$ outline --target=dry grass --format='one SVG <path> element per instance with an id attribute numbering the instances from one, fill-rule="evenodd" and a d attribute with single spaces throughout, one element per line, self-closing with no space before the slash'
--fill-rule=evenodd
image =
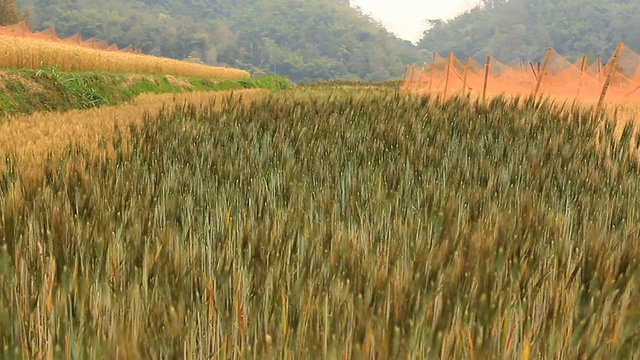
<path id="1" fill-rule="evenodd" d="M 9 82 L 18 83 L 25 88 L 29 90 L 29 92 L 34 93 L 43 92 L 48 91 L 43 86 L 25 77 L 14 74 L 4 71 L 0 70 L 0 90 L 6 90 L 6 83 Z"/>
<path id="2" fill-rule="evenodd" d="M 165 78 L 170 84 L 178 86 L 185 88 L 193 88 L 194 86 L 188 81 L 184 79 L 177 78 L 174 76 L 170 75 L 166 75 Z"/>
<path id="3" fill-rule="evenodd" d="M 210 66 L 146 55 L 128 53 L 104 51 L 37 39 L 15 37 L 0 35 L 0 68 L 19 69 L 39 69 L 44 64 L 51 66 L 56 65 L 60 70 L 79 71 L 102 71 L 120 73 L 170 74 L 178 76 L 209 77 L 215 78 L 234 79 L 248 78 L 251 74 L 242 70 L 231 68 Z"/>

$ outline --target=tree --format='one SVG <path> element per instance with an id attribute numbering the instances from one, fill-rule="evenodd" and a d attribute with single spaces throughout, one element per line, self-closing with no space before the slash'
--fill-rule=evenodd
<path id="1" fill-rule="evenodd" d="M 15 24 L 21 21 L 23 17 L 19 10 L 17 8 L 13 0 L 0 0 L 0 26 L 4 26 L 11 25 Z"/>

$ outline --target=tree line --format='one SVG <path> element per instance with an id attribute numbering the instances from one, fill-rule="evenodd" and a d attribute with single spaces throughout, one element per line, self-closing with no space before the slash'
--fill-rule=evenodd
<path id="1" fill-rule="evenodd" d="M 334 79 L 361 80 L 387 80 L 401 77 L 405 64 L 428 61 L 434 51 L 444 54 L 452 50 L 459 58 L 469 55 L 481 61 L 489 54 L 504 63 L 540 61 L 548 47 L 552 47 L 572 62 L 586 54 L 591 62 L 597 57 L 609 58 L 618 42 L 624 42 L 631 48 L 640 51 L 640 0 L 484 0 L 477 6 L 451 20 L 432 19 L 426 14 L 427 28 L 417 46 L 398 38 L 378 22 L 350 6 L 348 0 L 115 0 L 101 2 L 93 0 L 15 0 L 0 0 L 0 22 L 21 19 L 25 12 L 32 28 L 39 31 L 54 25 L 61 38 L 80 32 L 84 38 L 104 39 L 121 47 L 130 44 L 148 54 L 241 68 L 256 73 L 275 73 L 287 76 L 297 82 Z"/>
<path id="2" fill-rule="evenodd" d="M 451 20 L 430 19 L 429 26 L 418 45 L 419 49 L 443 52 L 453 51 L 457 57 L 469 55 L 477 59 L 490 55 L 505 63 L 514 63 L 520 60 L 527 61 L 539 61 L 544 55 L 548 47 L 552 47 L 570 61 L 575 61 L 585 54 L 591 62 L 599 56 L 605 60 L 611 56 L 619 42 L 624 42 L 628 47 L 640 51 L 640 1 L 630 0 L 483 0 L 478 6 Z"/>
<path id="3" fill-rule="evenodd" d="M 418 60 L 415 46 L 409 42 L 401 40 L 389 32 L 379 23 L 350 7 L 347 0 L 115 0 L 101 2 L 91 0 L 17 0 L 18 8 L 29 12 L 32 27 L 38 30 L 53 26 L 62 38 L 80 32 L 84 38 L 94 37 L 124 46 L 131 44 L 145 53 L 179 59 L 190 59 L 210 64 L 236 67 L 255 72 L 275 73 L 287 76 L 297 82 L 340 78 L 368 80 L 384 80 L 401 77 L 405 64 Z"/>

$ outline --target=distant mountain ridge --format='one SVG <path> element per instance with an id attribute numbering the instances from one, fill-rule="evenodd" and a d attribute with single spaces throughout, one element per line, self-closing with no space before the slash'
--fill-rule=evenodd
<path id="1" fill-rule="evenodd" d="M 18 8 L 29 11 L 32 29 L 40 30 L 53 26 L 60 37 L 67 37 L 79 32 L 85 38 L 95 37 L 123 46 L 130 44 L 146 53 L 180 59 L 200 60 L 209 64 L 233 66 L 254 72 L 279 73 L 298 82 L 341 78 L 345 79 L 384 80 L 401 77 L 405 65 L 419 60 L 416 47 L 409 42 L 397 38 L 378 23 L 350 7 L 347 0 L 115 0 L 100 2 L 93 0 L 16 0 Z"/>
<path id="2" fill-rule="evenodd" d="M 640 1 L 632 0 L 483 0 L 479 6 L 449 21 L 431 20 L 432 28 L 426 31 L 418 46 L 424 50 L 444 52 L 453 51 L 458 58 L 468 55 L 480 60 L 490 54 L 506 64 L 517 60 L 538 61 L 543 57 L 547 48 L 551 47 L 571 61 L 577 61 L 581 55 L 587 55 L 592 62 L 596 57 L 609 58 L 620 41 L 633 49 L 640 52 Z"/>

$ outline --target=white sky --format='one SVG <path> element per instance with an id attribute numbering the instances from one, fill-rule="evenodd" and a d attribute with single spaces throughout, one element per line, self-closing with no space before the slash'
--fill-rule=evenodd
<path id="1" fill-rule="evenodd" d="M 427 27 L 425 19 L 449 19 L 471 8 L 480 2 L 479 0 L 350 0 L 351 6 L 358 6 L 367 14 L 380 21 L 392 32 L 396 34 L 401 38 L 415 42 L 421 38 L 423 32 Z"/>

